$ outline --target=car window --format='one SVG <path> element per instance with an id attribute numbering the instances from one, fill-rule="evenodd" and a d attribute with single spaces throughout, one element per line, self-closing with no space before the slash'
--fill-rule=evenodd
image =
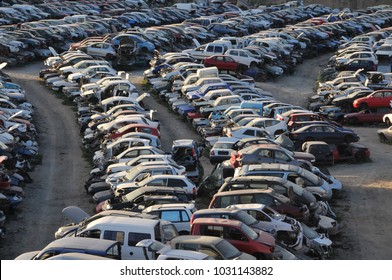
<path id="1" fill-rule="evenodd" d="M 104 232 L 103 239 L 118 241 L 123 245 L 124 243 L 124 232 L 120 231 L 115 231 L 105 230 Z"/>
<path id="2" fill-rule="evenodd" d="M 163 179 L 157 179 L 153 180 L 148 183 L 148 186 L 166 186 L 166 181 L 168 180 L 161 178 Z"/>
<path id="3" fill-rule="evenodd" d="M 162 211 L 161 214 L 161 219 L 172 222 L 181 222 L 181 218 L 180 211 L 176 210 L 171 210 L 169 211 Z"/>
<path id="4" fill-rule="evenodd" d="M 187 212 L 183 210 L 179 212 L 181 212 L 181 218 L 183 222 L 187 222 L 191 220 L 190 219 Z"/>
<path id="5" fill-rule="evenodd" d="M 281 151 L 275 151 L 275 159 L 278 160 L 283 161 L 287 161 L 287 162 L 292 160 L 288 155 Z"/>
<path id="6" fill-rule="evenodd" d="M 249 241 L 248 240 L 244 234 L 238 229 L 234 228 L 227 228 L 226 226 L 226 230 L 224 232 L 224 239 L 241 241 L 245 242 Z"/>
<path id="7" fill-rule="evenodd" d="M 336 130 L 330 127 L 323 127 L 324 132 L 334 133 L 335 131 Z"/>
<path id="8" fill-rule="evenodd" d="M 147 239 L 151 239 L 151 235 L 146 233 L 142 233 L 130 232 L 128 234 L 128 246 L 136 246 L 136 244 L 142 240 Z"/>

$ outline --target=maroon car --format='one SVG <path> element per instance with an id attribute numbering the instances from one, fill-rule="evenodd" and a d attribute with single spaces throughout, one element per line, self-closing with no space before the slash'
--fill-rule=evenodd
<path id="1" fill-rule="evenodd" d="M 357 112 L 351 113 L 344 115 L 344 123 L 349 124 L 353 124 L 353 125 L 357 124 L 370 123 L 383 123 L 383 117 L 384 115 L 392 112 L 392 109 L 386 108 L 375 108 L 373 109 L 367 109 Z"/>
<path id="2" fill-rule="evenodd" d="M 237 62 L 232 58 L 230 56 L 222 55 L 215 55 L 204 59 L 204 65 L 207 67 L 215 66 L 216 67 L 220 70 L 239 71 L 246 70 L 247 66 L 243 64 Z"/>

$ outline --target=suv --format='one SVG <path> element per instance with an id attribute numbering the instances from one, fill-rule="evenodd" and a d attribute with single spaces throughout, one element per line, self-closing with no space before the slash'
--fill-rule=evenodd
<path id="1" fill-rule="evenodd" d="M 268 234 L 260 230 L 256 231 L 240 221 L 215 218 L 198 218 L 193 224 L 191 228 L 191 235 L 195 235 L 214 236 L 222 238 L 226 240 L 236 247 L 237 249 L 252 255 L 258 259 L 272 259 L 279 256 L 274 255 L 275 245 L 275 238 Z"/>
<path id="2" fill-rule="evenodd" d="M 144 213 L 154 215 L 159 217 L 160 219 L 169 221 L 173 223 L 180 235 L 188 235 L 190 232 L 190 221 L 193 214 L 196 210 L 194 203 L 170 203 L 168 204 L 158 204 L 148 207 L 141 212 Z"/>

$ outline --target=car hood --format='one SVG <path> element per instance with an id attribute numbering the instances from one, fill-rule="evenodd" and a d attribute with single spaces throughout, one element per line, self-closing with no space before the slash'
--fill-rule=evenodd
<path id="1" fill-rule="evenodd" d="M 310 162 L 315 162 L 315 156 L 309 153 L 303 152 L 294 152 L 294 157 L 295 159 L 299 159 L 306 160 Z"/>
<path id="2" fill-rule="evenodd" d="M 31 260 L 41 251 L 30 251 L 32 252 L 27 252 L 22 254 L 15 258 L 15 260 Z"/>
<path id="3" fill-rule="evenodd" d="M 74 232 L 76 232 L 79 227 L 79 225 L 75 224 L 70 224 L 72 225 L 68 225 L 60 227 L 55 233 L 55 238 L 58 239 L 65 237 L 63 236 L 73 231 Z"/>
<path id="4" fill-rule="evenodd" d="M 76 206 L 68 206 L 62 210 L 63 215 L 72 222 L 74 223 L 78 223 L 90 217 L 90 215 L 88 214 L 80 208 Z"/>
<path id="5" fill-rule="evenodd" d="M 269 233 L 265 232 L 261 230 L 259 230 L 258 232 L 259 238 L 258 236 L 257 242 L 270 246 L 275 246 L 276 241 L 274 237 Z"/>
<path id="6" fill-rule="evenodd" d="M 255 257 L 251 255 L 246 253 L 242 253 L 242 254 L 235 258 L 233 259 L 236 260 L 256 260 L 256 258 Z"/>

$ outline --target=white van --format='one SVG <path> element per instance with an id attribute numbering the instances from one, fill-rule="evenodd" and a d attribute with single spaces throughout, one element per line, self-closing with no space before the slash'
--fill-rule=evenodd
<path id="1" fill-rule="evenodd" d="M 106 216 L 98 219 L 90 223 L 85 227 L 78 230 L 76 236 L 102 239 L 115 240 L 121 242 L 121 260 L 145 260 L 146 258 L 143 248 L 135 245 L 140 241 L 146 239 L 153 239 L 165 243 L 179 235 L 174 225 L 170 222 L 162 220 L 154 220 L 135 218 L 124 217 Z M 152 258 L 152 252 L 146 252 L 148 259 Z"/>

